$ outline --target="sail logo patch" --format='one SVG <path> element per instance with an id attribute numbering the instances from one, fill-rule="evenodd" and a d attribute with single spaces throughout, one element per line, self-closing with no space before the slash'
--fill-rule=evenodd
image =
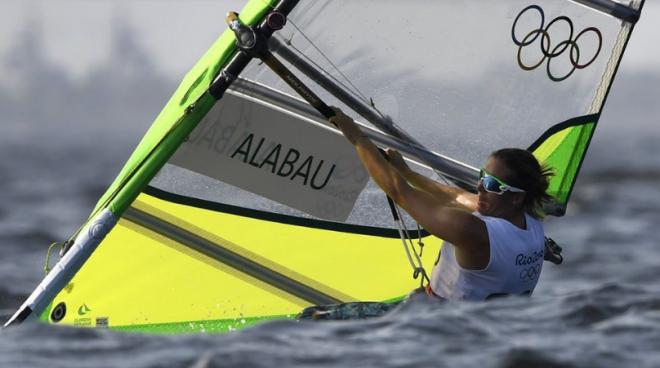
<path id="1" fill-rule="evenodd" d="M 87 313 L 92 310 L 85 304 L 82 304 L 78 309 L 78 315 L 82 316 L 83 315 L 87 314 Z"/>
<path id="2" fill-rule="evenodd" d="M 327 184 L 337 165 L 333 164 L 328 168 L 323 168 L 324 164 L 324 160 L 315 158 L 313 155 L 307 155 L 303 160 L 301 153 L 294 148 L 288 148 L 284 147 L 279 143 L 275 144 L 272 148 L 264 150 L 267 154 L 260 159 L 256 159 L 259 155 L 264 142 L 265 138 L 261 137 L 253 149 L 254 134 L 250 133 L 234 152 L 229 157 L 241 159 L 243 162 L 260 169 L 268 170 L 272 173 L 282 177 L 286 177 L 291 180 L 298 179 L 304 185 L 309 185 L 312 189 L 317 190 L 323 189 Z"/>
<path id="3" fill-rule="evenodd" d="M 230 90 L 213 107 L 167 163 L 175 165 L 240 188 L 320 218 L 336 221 L 344 221 L 349 215 L 359 195 L 366 185 L 369 178 L 352 145 L 339 133 L 316 121 L 280 107 Z"/>
<path id="4" fill-rule="evenodd" d="M 511 36 L 514 44 L 518 46 L 517 59 L 519 67 L 526 71 L 534 70 L 543 64 L 547 58 L 546 72 L 551 81 L 560 82 L 568 78 L 577 70 L 586 68 L 596 60 L 602 48 L 602 35 L 599 29 L 595 27 L 588 27 L 583 29 L 574 36 L 574 25 L 572 20 L 566 16 L 557 16 L 545 26 L 545 13 L 539 5 L 530 5 L 519 12 L 512 25 Z M 540 22 L 538 28 L 518 30 L 520 19 L 529 20 L 533 15 L 534 11 L 539 14 Z M 536 62 L 527 64 L 523 61 L 523 53 L 533 47 L 537 40 L 541 52 L 534 55 L 541 58 Z M 559 75 L 551 67 L 551 60 L 561 58 L 569 64 L 570 68 Z M 550 32 L 561 28 L 563 23 L 563 29 L 567 29 L 569 34 L 567 38 L 557 42 L 556 31 Z M 526 33 L 524 37 L 520 38 L 515 34 Z M 589 37 L 598 41 L 589 43 Z"/>
<path id="5" fill-rule="evenodd" d="M 99 328 L 108 328 L 109 324 L 109 318 L 107 317 L 97 317 L 96 320 L 96 327 Z"/>

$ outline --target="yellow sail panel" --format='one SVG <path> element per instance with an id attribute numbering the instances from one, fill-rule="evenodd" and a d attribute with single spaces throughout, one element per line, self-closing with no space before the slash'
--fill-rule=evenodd
<path id="1" fill-rule="evenodd" d="M 396 296 L 393 291 L 404 293 L 414 288 L 415 283 L 410 276 L 412 271 L 407 261 L 400 238 L 364 235 L 339 231 L 334 231 L 261 220 L 178 204 L 162 200 L 151 196 L 143 195 L 136 202 L 136 207 L 152 206 L 151 212 L 156 208 L 163 211 L 156 213 L 160 216 L 175 216 L 191 230 L 197 232 L 208 232 L 240 247 L 236 251 L 254 259 L 258 257 L 259 262 L 284 273 L 295 272 L 292 277 L 304 283 L 310 283 L 321 290 L 325 289 L 331 294 L 337 292 L 338 299 L 345 301 L 368 300 L 385 300 Z M 426 265 L 430 271 L 441 241 L 428 239 L 429 246 L 427 250 Z M 386 288 L 378 288 L 382 284 L 388 284 Z"/>
<path id="2" fill-rule="evenodd" d="M 62 302 L 66 303 L 68 311 L 62 323 L 83 326 L 96 326 L 99 319 L 105 319 L 109 326 L 149 325 L 176 322 L 236 319 L 295 313 L 307 304 L 302 300 L 289 296 L 285 298 L 268 285 L 260 285 L 258 280 L 240 277 L 219 262 L 196 255 L 192 257 L 188 249 L 147 229 L 122 219 L 67 287 L 54 300 L 54 307 Z"/>
<path id="3" fill-rule="evenodd" d="M 238 328 L 261 319 L 293 317 L 308 305 L 354 301 L 382 301 L 402 296 L 419 285 L 419 281 L 413 279 L 400 239 L 388 236 L 324 229 L 261 219 L 173 202 L 142 193 L 71 282 L 54 300 L 53 307 L 65 303 L 67 311 L 61 322 L 66 324 L 157 331 L 178 331 L 220 328 L 225 329 Z M 424 253 L 425 267 L 430 271 L 440 246 L 440 241 L 428 238 Z"/>

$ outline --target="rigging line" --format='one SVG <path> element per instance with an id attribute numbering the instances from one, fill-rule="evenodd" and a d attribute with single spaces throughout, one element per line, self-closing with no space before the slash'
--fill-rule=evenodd
<path id="1" fill-rule="evenodd" d="M 420 223 L 416 222 L 417 232 L 418 238 L 417 236 L 417 240 L 420 250 L 420 254 L 419 252 L 420 257 L 422 257 L 424 248 L 424 244 L 421 233 L 422 229 L 419 224 Z"/>
<path id="2" fill-rule="evenodd" d="M 286 43 L 290 48 L 299 54 L 309 62 L 324 73 L 331 79 L 346 90 L 346 91 L 351 93 L 355 97 L 362 100 L 365 104 L 369 104 L 369 102 L 359 91 L 355 91 L 345 84 L 339 80 L 326 70 L 319 64 L 305 54 L 299 49 L 294 46 L 291 40 L 287 40 Z"/>
<path id="3" fill-rule="evenodd" d="M 410 232 L 407 227 L 407 225 L 404 218 L 401 214 L 401 210 L 397 207 L 395 207 L 398 215 L 401 220 L 406 237 L 406 238 L 411 249 L 412 249 L 416 256 L 418 256 L 419 265 L 421 268 L 422 264 L 421 261 L 419 257 L 421 257 L 421 248 L 419 253 L 418 254 L 417 250 L 414 245 L 413 238 L 410 234 Z M 419 233 L 419 227 L 418 229 L 418 235 Z"/>
<path id="4" fill-rule="evenodd" d="M 358 88 L 354 86 L 346 76 L 342 75 L 354 88 L 354 89 L 348 86 L 330 73 L 319 64 L 307 55 L 301 50 L 294 46 L 292 42 L 291 43 L 293 35 L 290 39 L 284 41 L 289 48 L 299 54 L 311 64 L 324 73 L 330 79 L 346 90 L 349 93 L 359 100 L 361 99 L 364 104 L 370 107 L 383 119 L 391 119 L 391 118 L 379 110 L 372 98 L 367 99 Z M 341 71 L 336 67 L 335 68 L 341 75 Z M 328 62 L 332 63 L 328 58 Z"/>
<path id="5" fill-rule="evenodd" d="M 401 225 L 399 221 L 395 221 L 397 224 L 397 229 L 400 235 L 400 238 L 404 247 L 405 252 L 410 265 L 416 271 L 417 267 L 414 262 L 410 253 L 410 251 L 407 244 L 405 239 L 405 235 L 402 230 Z"/>
<path id="6" fill-rule="evenodd" d="M 271 38 L 273 51 L 281 56 L 298 70 L 311 79 L 316 81 L 325 90 L 365 118 L 376 127 L 389 134 L 394 138 L 398 138 L 402 144 L 398 145 L 400 150 L 404 150 L 414 157 L 420 158 L 422 162 L 438 170 L 446 170 L 449 176 L 454 179 L 456 185 L 468 190 L 473 190 L 476 174 L 478 170 L 456 160 L 431 152 L 414 138 L 402 130 L 388 117 L 384 117 L 370 106 L 364 104 L 350 93 L 339 86 L 335 82 L 313 66 L 288 47 L 284 47 L 277 38 Z M 441 175 L 440 171 L 436 171 L 437 175 Z"/>
<path id="7" fill-rule="evenodd" d="M 417 266 L 414 266 L 415 271 L 420 270 L 422 274 L 423 280 L 425 277 L 428 281 L 428 277 L 424 268 L 422 261 L 420 257 L 417 253 L 413 243 L 406 226 L 405 222 L 397 205 L 395 203 L 394 207 L 396 211 L 404 231 L 410 247 L 414 255 L 417 262 Z M 408 250 L 406 251 L 410 257 Z"/>
<path id="8" fill-rule="evenodd" d="M 329 64 L 342 76 L 355 91 L 351 91 L 358 94 L 363 100 L 363 101 L 368 102 L 369 100 L 360 90 L 357 86 L 354 85 L 346 75 L 341 72 L 341 71 L 323 51 L 302 31 L 292 20 L 289 20 L 292 25 Z M 300 51 L 296 50 L 306 58 L 311 61 L 311 59 L 305 55 Z M 288 43 L 292 46 L 291 41 L 293 34 Z M 325 72 L 332 77 L 329 73 L 319 66 Z M 345 85 L 344 88 L 349 89 Z M 337 81 L 339 83 L 343 85 L 341 82 Z"/>
<path id="9" fill-rule="evenodd" d="M 316 51 L 320 53 L 341 76 L 360 94 L 365 101 L 370 101 L 366 97 L 339 69 L 312 41 L 293 21 L 289 19 L 289 21 L 293 26 L 312 46 Z"/>
<path id="10" fill-rule="evenodd" d="M 416 279 L 421 270 L 422 278 L 421 282 L 423 287 L 424 279 L 428 279 L 428 278 L 424 269 L 416 264 L 411 255 L 411 251 L 406 240 L 409 238 L 407 231 L 404 224 L 402 224 L 401 218 L 397 206 L 390 197 L 386 195 L 387 200 L 395 223 L 407 258 L 410 265 L 414 272 L 413 274 L 413 278 Z M 416 253 L 414 247 L 412 251 L 415 255 L 418 260 L 419 260 Z"/>
<path id="11" fill-rule="evenodd" d="M 408 260 L 413 270 L 413 278 L 416 279 L 421 273 L 420 287 L 424 287 L 424 281 L 431 282 L 424 268 L 421 260 L 415 249 L 400 212 L 398 206 L 389 195 L 386 194 L 386 198 L 394 221 L 395 222 Z M 378 151 L 388 162 L 389 158 L 384 150 L 379 148 Z M 417 265 L 413 260 L 411 254 L 411 249 L 414 254 L 417 261 Z M 410 246 L 409 248 L 408 242 L 410 242 Z"/>
<path id="12" fill-rule="evenodd" d="M 430 280 L 421 260 L 415 249 L 398 207 L 388 195 L 388 200 L 402 243 L 408 260 L 414 272 L 413 277 L 415 280 L 421 274 L 420 286 L 423 287 L 425 281 L 430 283 Z M 415 257 L 416 263 L 411 255 L 411 250 Z"/>

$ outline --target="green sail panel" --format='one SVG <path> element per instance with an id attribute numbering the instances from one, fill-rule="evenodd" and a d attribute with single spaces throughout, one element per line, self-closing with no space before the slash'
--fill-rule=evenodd
<path id="1" fill-rule="evenodd" d="M 555 205 L 561 208 L 565 208 L 581 164 L 585 155 L 597 121 L 597 115 L 593 115 L 571 120 L 592 120 L 578 125 L 563 127 L 561 123 L 557 129 L 547 135 L 547 138 L 532 145 L 530 149 L 538 160 L 553 169 L 555 174 L 551 181 L 548 192 L 555 198 Z"/>

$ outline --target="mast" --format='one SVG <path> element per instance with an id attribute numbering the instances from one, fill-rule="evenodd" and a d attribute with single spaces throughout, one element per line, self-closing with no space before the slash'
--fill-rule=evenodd
<path id="1" fill-rule="evenodd" d="M 167 147 L 180 144 L 210 109 L 247 65 L 252 57 L 239 49 L 225 65 L 216 80 L 204 94 L 186 108 L 177 125 L 157 143 L 131 172 L 123 179 L 119 185 L 90 217 L 89 219 L 73 237 L 63 256 L 51 271 L 40 283 L 24 303 L 5 324 L 4 327 L 19 324 L 26 320 L 37 318 L 44 311 L 57 295 L 71 280 L 114 227 L 118 220 L 153 177 L 175 152 Z M 273 25 L 272 13 L 287 16 L 300 0 L 282 0 L 263 16 L 256 27 L 269 36 L 278 28 Z M 59 312 L 56 307 L 52 313 Z"/>
<path id="2" fill-rule="evenodd" d="M 637 10 L 617 2 L 610 0 L 571 0 L 573 1 L 596 10 L 610 15 L 627 22 L 635 23 L 640 19 L 641 9 Z"/>

